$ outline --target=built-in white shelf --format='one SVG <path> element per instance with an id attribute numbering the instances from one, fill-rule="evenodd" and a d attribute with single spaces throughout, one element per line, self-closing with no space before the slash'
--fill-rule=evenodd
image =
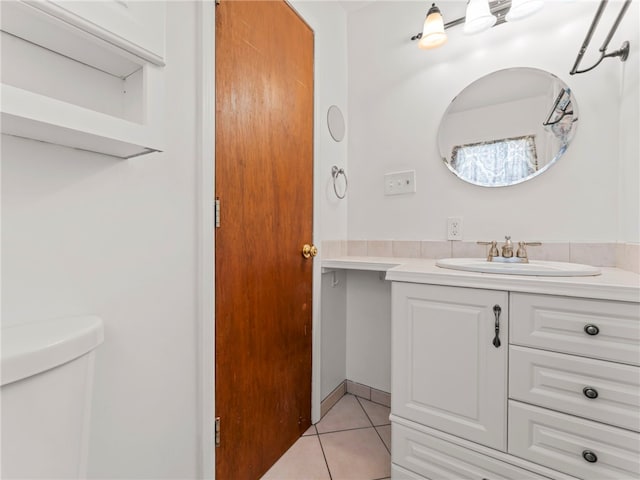
<path id="1" fill-rule="evenodd" d="M 43 0 L 10 0 L 0 2 L 1 16 L 3 73 L 0 93 L 1 133 L 104 154 L 125 159 L 164 150 L 164 54 L 165 2 L 129 2 L 121 0 L 107 0 L 99 2 L 79 2 Z M 38 82 L 38 78 L 49 79 L 50 83 Z M 110 101 L 114 108 L 104 108 Z"/>
<path id="2" fill-rule="evenodd" d="M 147 153 L 162 150 L 148 130 L 142 125 L 54 99 L 8 85 L 1 85 L 0 93 L 2 101 L 2 133 L 104 154 L 126 159 Z"/>
<path id="3" fill-rule="evenodd" d="M 348 257 L 339 257 L 331 259 L 326 259 L 322 260 L 322 273 L 327 273 L 336 270 L 351 270 L 372 271 L 385 272 L 391 268 L 396 267 L 411 260 L 406 259 L 387 257 L 364 257 L 350 256 Z"/>

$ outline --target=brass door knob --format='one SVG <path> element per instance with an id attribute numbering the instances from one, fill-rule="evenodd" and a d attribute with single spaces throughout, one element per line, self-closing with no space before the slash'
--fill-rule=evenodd
<path id="1" fill-rule="evenodd" d="M 318 251 L 317 247 L 314 245 L 305 244 L 302 249 L 302 256 L 305 258 L 315 257 L 317 255 Z"/>

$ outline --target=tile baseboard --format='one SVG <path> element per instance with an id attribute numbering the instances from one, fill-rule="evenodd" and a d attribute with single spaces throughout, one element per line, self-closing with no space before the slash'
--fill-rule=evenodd
<path id="1" fill-rule="evenodd" d="M 338 385 L 334 390 L 321 401 L 321 418 L 324 417 L 329 410 L 347 393 L 346 380 Z"/>
<path id="2" fill-rule="evenodd" d="M 348 380 L 344 380 L 329 394 L 321 401 L 321 418 L 346 394 L 348 393 L 364 399 L 387 407 L 391 407 L 391 397 L 390 393 L 379 390 L 369 386 Z"/>

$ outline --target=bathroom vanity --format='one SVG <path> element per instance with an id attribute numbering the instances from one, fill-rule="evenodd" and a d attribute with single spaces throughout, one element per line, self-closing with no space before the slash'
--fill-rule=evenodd
<path id="1" fill-rule="evenodd" d="M 392 282 L 391 363 L 392 476 L 398 479 L 570 479 L 639 478 L 640 470 L 640 291 L 637 274 L 613 268 L 602 268 L 602 275 L 581 277 L 552 277 L 488 274 L 450 270 L 437 267 L 434 260 L 400 259 L 386 271 L 386 279 Z M 343 259 L 344 268 L 357 268 L 358 259 Z M 364 265 L 386 263 L 381 259 L 360 259 Z"/>
<path id="2" fill-rule="evenodd" d="M 565 475 L 586 479 L 637 478 L 640 474 L 640 316 L 637 286 L 624 285 L 624 272 L 608 269 L 597 277 L 564 277 L 560 280 L 541 277 L 511 277 L 476 274 L 456 276 L 428 264 L 406 265 L 388 271 L 387 279 L 392 281 L 392 434 L 394 475 L 401 478 L 561 478 Z"/>

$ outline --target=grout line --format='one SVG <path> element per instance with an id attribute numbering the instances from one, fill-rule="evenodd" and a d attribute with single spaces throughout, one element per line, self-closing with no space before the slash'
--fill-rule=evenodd
<path id="1" fill-rule="evenodd" d="M 388 448 L 386 444 L 384 441 L 381 436 L 381 435 L 376 427 L 374 427 L 375 430 L 378 436 L 382 442 L 385 448 L 389 453 L 391 456 L 391 451 L 389 447 Z M 385 476 L 384 478 L 386 478 Z"/>
<path id="2" fill-rule="evenodd" d="M 319 436 L 329 434 L 344 432 L 349 431 L 363 430 L 364 429 L 375 428 L 375 427 L 371 425 L 372 426 L 360 427 L 348 428 L 340 430 L 335 430 L 324 432 L 319 432 L 318 434 Z"/>
<path id="3" fill-rule="evenodd" d="M 372 425 L 376 433 L 386 450 L 391 454 L 391 452 L 382 438 L 376 427 L 373 423 L 373 422 L 364 408 L 361 403 L 359 397 L 355 396 L 362 409 Z M 379 426 L 383 426 L 385 425 L 381 425 Z"/>
<path id="4" fill-rule="evenodd" d="M 373 424 L 373 422 L 369 416 L 366 410 L 363 406 L 358 396 L 355 396 L 356 399 L 362 410 L 369 421 L 371 425 L 375 427 Z"/>
<path id="5" fill-rule="evenodd" d="M 322 453 L 330 480 L 334 480 L 333 479 L 328 463 L 322 442 L 320 438 L 320 434 L 318 433 L 317 437 L 318 439 L 319 445 L 320 443 Z M 317 432 L 317 427 L 316 430 Z"/>

